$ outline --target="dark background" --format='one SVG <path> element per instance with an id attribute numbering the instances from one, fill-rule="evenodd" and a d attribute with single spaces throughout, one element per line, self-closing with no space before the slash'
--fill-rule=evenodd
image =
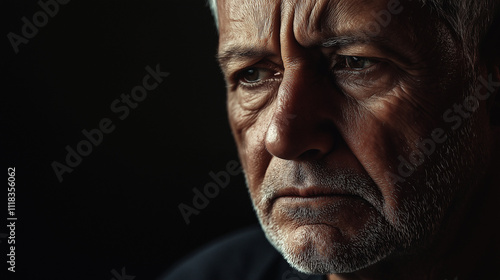
<path id="1" fill-rule="evenodd" d="M 27 43 L 20 45 L 16 55 L 6 35 L 10 32 L 22 35 L 22 16 L 32 21 L 34 13 L 42 9 L 35 0 L 2 0 L 2 75 L 0 118 L 1 123 L 0 156 L 4 179 L 2 212 L 7 213 L 7 167 L 16 167 L 16 273 L 7 273 L 7 241 L 2 237 L 1 247 L 2 279 L 97 279 L 110 280 L 115 277 L 110 271 L 126 269 L 126 273 L 136 279 L 155 279 L 175 263 L 209 241 L 256 222 L 242 175 L 231 177 L 230 185 L 221 191 L 200 214 L 191 216 L 191 223 L 187 226 L 178 209 L 180 202 L 192 206 L 193 188 L 203 189 L 204 184 L 213 181 L 207 173 L 223 171 L 230 160 L 237 160 L 236 149 L 230 132 L 225 109 L 225 89 L 222 76 L 215 60 L 217 33 L 210 13 L 203 0 L 180 1 L 72 1 L 59 7 L 58 13 Z M 75 149 L 78 142 L 86 138 L 80 131 L 95 129 L 102 118 L 110 118 L 116 127 L 72 172 L 63 174 L 63 183 L 59 182 L 51 166 L 54 161 L 65 163 L 67 144 Z M 110 109 L 110 104 L 123 93 L 128 94 L 134 86 L 141 85 L 148 65 L 153 68 L 157 65 L 171 75 L 122 121 Z M 5 215 L 2 214 L 0 234 L 7 232 Z"/>

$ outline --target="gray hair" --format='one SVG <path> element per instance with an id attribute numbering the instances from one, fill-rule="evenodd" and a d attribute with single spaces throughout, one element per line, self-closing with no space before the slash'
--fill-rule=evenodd
<path id="1" fill-rule="evenodd" d="M 495 44 L 497 45 L 489 48 L 495 51 L 498 46 L 498 31 L 496 30 L 497 33 L 490 36 L 490 39 L 497 40 L 497 42 L 484 42 L 487 38 L 490 30 L 499 10 L 500 4 L 500 0 L 419 0 L 423 5 L 427 5 L 434 12 L 447 23 L 454 34 L 458 44 L 461 44 L 465 56 L 470 66 L 476 66 L 480 56 L 480 49 L 484 47 L 482 43 L 489 44 Z M 215 20 L 216 25 L 218 28 L 218 21 L 217 0 L 207 0 Z"/>
<path id="2" fill-rule="evenodd" d="M 217 0 L 208 0 L 207 3 L 210 8 L 210 9 L 215 20 L 215 23 L 218 29 L 218 17 L 217 4 Z"/>
<path id="3" fill-rule="evenodd" d="M 424 5 L 428 5 L 434 12 L 448 24 L 458 44 L 460 44 L 464 52 L 465 57 L 470 66 L 475 67 L 482 55 L 481 50 L 485 47 L 484 44 L 498 44 L 498 42 L 485 42 L 492 36 L 498 37 L 498 29 L 495 31 L 497 34 L 489 34 L 490 30 L 498 14 L 500 4 L 500 0 L 420 0 Z"/>

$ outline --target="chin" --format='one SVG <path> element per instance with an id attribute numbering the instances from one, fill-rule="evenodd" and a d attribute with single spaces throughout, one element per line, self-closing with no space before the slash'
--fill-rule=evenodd
<path id="1" fill-rule="evenodd" d="M 311 274 L 326 274 L 355 272 L 374 264 L 387 257 L 396 250 L 396 239 L 402 238 L 379 216 L 373 215 L 364 223 L 362 228 L 355 230 L 351 229 L 347 230 L 327 223 L 316 223 L 312 224 L 302 223 L 279 223 L 274 218 L 264 219 L 258 218 L 270 243 L 281 253 L 289 264 L 300 272 Z"/>

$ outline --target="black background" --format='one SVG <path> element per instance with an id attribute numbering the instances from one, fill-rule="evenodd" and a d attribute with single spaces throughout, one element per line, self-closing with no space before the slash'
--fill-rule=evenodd
<path id="1" fill-rule="evenodd" d="M 22 16 L 32 21 L 34 13 L 41 9 L 35 0 L 2 0 L 2 50 L 1 123 L 0 156 L 4 179 L 2 213 L 7 213 L 7 167 L 16 167 L 16 274 L 7 271 L 7 239 L 0 240 L 3 279 L 113 279 L 112 269 L 121 272 L 122 268 L 136 279 L 155 279 L 176 262 L 209 241 L 230 232 L 256 222 L 242 175 L 232 177 L 229 185 L 186 225 L 178 209 L 180 203 L 192 204 L 193 188 L 203 189 L 204 184 L 213 181 L 207 173 L 223 171 L 230 160 L 237 160 L 236 149 L 228 125 L 225 106 L 225 86 L 215 59 L 217 35 L 211 15 L 203 0 L 193 1 L 72 1 L 59 7 L 59 11 L 28 43 L 19 45 L 19 53 L 15 54 L 7 36 L 10 31 L 22 36 Z M 76 148 L 77 143 L 86 138 L 80 131 L 95 129 L 102 118 L 110 118 L 116 127 L 72 172 L 63 174 L 63 183 L 59 182 L 51 166 L 54 161 L 65 163 L 67 145 Z M 171 75 L 122 121 L 110 109 L 111 103 L 123 93 L 128 94 L 134 86 L 141 85 L 148 65 L 153 68 L 157 65 Z M 6 215 L 2 215 L 1 233 L 7 233 Z"/>

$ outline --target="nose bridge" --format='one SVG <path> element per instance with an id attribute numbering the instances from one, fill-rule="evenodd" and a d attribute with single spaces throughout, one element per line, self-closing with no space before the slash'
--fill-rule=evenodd
<path id="1" fill-rule="evenodd" d="M 321 103 L 326 102 L 324 93 L 328 88 L 328 77 L 325 76 L 325 70 L 322 63 L 320 51 L 316 48 L 312 47 L 304 47 L 296 40 L 294 29 L 294 4 L 289 4 L 286 9 L 282 12 L 282 21 L 280 35 L 280 51 L 284 69 L 283 78 L 278 93 L 278 102 L 276 110 L 277 117 L 288 119 L 287 123 L 291 123 L 290 119 L 297 121 L 303 120 L 305 118 L 311 118 L 320 111 L 310 110 L 313 108 L 320 109 Z M 294 118 L 293 115 L 300 115 L 300 118 Z M 289 2 L 296 3 L 294 0 Z"/>
<path id="2" fill-rule="evenodd" d="M 282 52 L 284 69 L 283 78 L 278 91 L 266 137 L 266 148 L 272 154 L 280 158 L 296 160 L 304 157 L 305 154 L 320 156 L 331 150 L 335 137 L 332 129 L 332 122 L 328 107 L 332 100 L 329 92 L 332 88 L 321 69 L 319 56 L 316 58 L 313 51 L 294 46 L 295 50 L 292 55 L 288 52 Z"/>
<path id="3" fill-rule="evenodd" d="M 279 40 L 281 56 L 284 70 L 282 80 L 277 93 L 276 100 L 272 107 L 272 112 L 265 139 L 266 148 L 268 152 L 277 157 L 290 160 L 303 160 L 324 155 L 333 149 L 336 132 L 331 117 L 330 106 L 332 102 L 332 93 L 333 87 L 330 83 L 322 64 L 322 56 L 319 50 L 314 48 L 304 47 L 299 43 L 295 37 L 293 25 L 295 17 L 294 10 L 297 1 L 283 1 L 287 3 L 282 10 Z"/>
<path id="4" fill-rule="evenodd" d="M 326 90 L 327 85 L 322 80 L 321 74 L 315 66 L 313 61 L 306 61 L 302 58 L 298 58 L 294 61 L 293 58 L 289 58 L 290 62 L 285 62 L 284 69 L 283 78 L 277 94 L 277 105 L 276 112 L 287 115 L 301 114 L 299 115 L 312 117 L 313 113 L 311 110 L 313 106 L 319 106 L 324 96 L 322 91 Z"/>
<path id="5" fill-rule="evenodd" d="M 284 115 L 289 117 L 291 115 L 306 113 L 309 105 L 314 102 L 319 100 L 321 96 L 311 96 L 314 91 L 318 95 L 322 89 L 322 75 L 320 67 L 320 57 L 318 57 L 318 50 L 303 47 L 298 41 L 295 33 L 294 24 L 301 24 L 304 18 L 297 15 L 297 13 L 310 13 L 309 9 L 303 9 L 307 4 L 299 0 L 300 1 L 282 1 L 280 30 L 279 37 L 281 58 L 284 70 L 283 79 L 278 92 L 278 111 L 283 110 Z"/>

